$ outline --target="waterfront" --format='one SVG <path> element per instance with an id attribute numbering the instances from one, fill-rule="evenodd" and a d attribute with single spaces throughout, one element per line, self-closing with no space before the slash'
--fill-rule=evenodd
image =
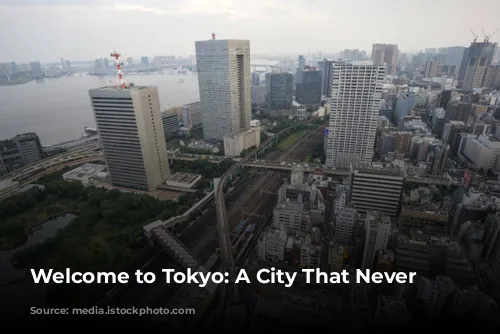
<path id="1" fill-rule="evenodd" d="M 49 78 L 42 81 L 33 81 L 22 85 L 0 86 L 0 140 L 12 137 L 19 133 L 30 132 L 36 132 L 40 137 L 42 144 L 51 145 L 70 140 L 76 139 L 84 132 L 84 126 L 95 127 L 95 123 L 87 90 L 107 85 L 113 85 L 117 82 L 114 76 L 102 76 L 76 75 L 56 78 Z M 194 72 L 183 75 L 158 74 L 128 75 L 127 80 L 138 85 L 150 85 L 158 87 L 161 107 L 165 107 L 189 103 L 199 99 L 197 76 Z M 182 78 L 184 82 L 178 82 Z"/>
<path id="2" fill-rule="evenodd" d="M 27 269 L 18 269 L 13 266 L 11 260 L 15 253 L 24 249 L 41 244 L 48 239 L 56 236 L 58 231 L 70 224 L 75 217 L 75 214 L 66 213 L 45 222 L 31 234 L 25 244 L 14 249 L 0 252 L 0 300 L 9 300 L 9 304 L 0 303 L 0 312 L 16 312 L 21 309 L 31 306 L 41 306 L 45 305 L 46 301 L 45 295 L 47 286 L 43 284 L 34 284 L 28 274 Z M 30 296 L 23 298 L 20 296 Z M 30 302 L 30 305 L 25 304 Z"/>

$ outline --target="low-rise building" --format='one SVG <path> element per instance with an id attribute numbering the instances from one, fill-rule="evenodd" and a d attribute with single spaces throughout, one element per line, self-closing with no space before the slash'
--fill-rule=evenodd
<path id="1" fill-rule="evenodd" d="M 239 156 L 243 150 L 253 147 L 260 147 L 260 123 L 253 122 L 254 126 L 250 126 L 250 128 L 241 130 L 229 136 L 224 136 L 224 153 L 226 157 L 232 157 Z"/>
<path id="2" fill-rule="evenodd" d="M 0 180 L 0 201 L 2 201 L 13 195 L 19 190 L 19 186 L 18 182 L 14 181 L 11 179 L 3 179 L 5 180 Z"/>
<path id="3" fill-rule="evenodd" d="M 194 174 L 188 173 L 178 172 L 174 174 L 167 180 L 166 184 L 173 187 L 186 188 L 191 188 L 200 180 L 202 176 L 199 174 Z"/>
<path id="4" fill-rule="evenodd" d="M 66 181 L 76 181 L 80 182 L 85 186 L 89 185 L 93 183 L 93 181 L 103 181 L 107 179 L 109 175 L 107 171 L 107 167 L 104 165 L 87 163 L 72 170 L 63 174 L 62 178 Z"/>

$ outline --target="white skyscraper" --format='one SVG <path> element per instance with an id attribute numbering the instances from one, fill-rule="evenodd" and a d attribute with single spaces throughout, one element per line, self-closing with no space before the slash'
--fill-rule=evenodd
<path id="1" fill-rule="evenodd" d="M 382 90 L 382 86 L 385 75 L 385 65 L 377 65 L 370 61 L 339 61 L 334 63 L 332 74 L 332 92 L 330 114 L 330 121 L 326 146 L 326 163 L 327 167 L 344 168 L 362 166 L 372 161 Z"/>
<path id="2" fill-rule="evenodd" d="M 249 127 L 251 118 L 251 79 L 250 56 L 250 44 L 248 40 L 219 40 L 214 39 L 195 42 L 202 119 L 204 140 L 223 140 L 224 136 L 228 136 L 245 128 Z"/>
<path id="3" fill-rule="evenodd" d="M 166 144 L 164 134 L 157 87 L 127 86 L 123 88 L 111 86 L 90 90 L 89 93 L 100 138 L 112 185 L 118 187 L 148 191 L 156 190 L 157 186 L 162 184 L 170 175 Z"/>

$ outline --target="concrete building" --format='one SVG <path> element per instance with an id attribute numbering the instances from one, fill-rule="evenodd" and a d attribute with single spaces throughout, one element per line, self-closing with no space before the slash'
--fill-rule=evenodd
<path id="1" fill-rule="evenodd" d="M 322 83 L 321 86 L 321 95 L 327 97 L 331 97 L 332 89 L 331 91 L 332 81 L 332 77 L 334 60 L 329 60 L 325 59 L 321 61 L 318 61 L 318 69 L 320 73 Z"/>
<path id="2" fill-rule="evenodd" d="M 367 213 L 365 223 L 365 243 L 364 247 L 362 269 L 372 269 L 376 253 L 378 250 L 382 250 L 387 248 L 392 229 L 391 228 L 391 218 L 379 212 L 371 211 Z"/>
<path id="3" fill-rule="evenodd" d="M 376 64 L 386 64 L 387 74 L 391 75 L 395 75 L 397 72 L 397 65 L 399 54 L 398 46 L 393 44 L 373 44 L 371 57 L 372 61 Z"/>
<path id="4" fill-rule="evenodd" d="M 144 67 L 149 67 L 149 58 L 146 56 L 142 56 L 141 59 L 141 66 Z"/>
<path id="5" fill-rule="evenodd" d="M 307 106 L 315 106 L 319 105 L 321 101 L 322 83 L 322 78 L 320 72 L 313 68 L 301 71 L 301 80 L 296 79 L 296 87 L 295 98 L 298 102 Z"/>
<path id="6" fill-rule="evenodd" d="M 168 139 L 173 137 L 179 134 L 180 129 L 179 118 L 177 113 L 167 112 L 169 111 L 165 111 L 163 112 L 162 113 L 162 118 L 163 128 L 165 139 Z"/>
<path id="7" fill-rule="evenodd" d="M 202 126 L 201 106 L 199 101 L 193 102 L 182 106 L 182 120 L 183 126 L 189 129 L 189 130 L 196 129 Z"/>
<path id="8" fill-rule="evenodd" d="M 444 232 L 448 230 L 449 215 L 447 210 L 436 210 L 433 208 L 429 208 L 418 206 L 403 206 L 398 220 L 398 229 L 402 232 L 407 233 L 413 229 L 416 229 L 424 231 L 435 231 Z"/>
<path id="9" fill-rule="evenodd" d="M 490 169 L 496 171 L 500 170 L 500 140 L 492 136 L 481 135 L 476 138 L 467 138 L 462 152 L 463 156 L 467 158 L 473 164 L 476 169 L 482 169 L 486 171 Z"/>
<path id="10" fill-rule="evenodd" d="M 352 178 L 351 191 L 351 202 L 354 208 L 361 212 L 378 211 L 390 216 L 395 217 L 399 215 L 400 204 L 404 181 L 404 176 L 400 169 L 394 168 L 367 168 L 355 171 Z"/>
<path id="11" fill-rule="evenodd" d="M 467 282 L 471 282 L 475 280 L 473 269 L 467 259 L 460 243 L 458 239 L 450 236 L 443 236 L 425 233 L 422 231 L 414 230 L 408 235 L 398 234 L 395 240 L 395 268 L 397 272 L 416 272 L 420 275 L 427 276 L 432 275 L 432 271 L 445 275 L 453 277 L 458 281 Z"/>
<path id="12" fill-rule="evenodd" d="M 492 61 L 496 46 L 496 43 L 491 43 L 485 40 L 484 42 L 477 42 L 475 41 L 471 43 L 470 47 L 465 49 L 460 67 L 458 79 L 460 87 L 466 91 L 471 91 L 474 89 L 483 87 L 485 83 L 486 73 Z"/>
<path id="13" fill-rule="evenodd" d="M 330 113 L 330 121 L 326 143 L 326 166 L 340 168 L 363 165 L 372 161 L 382 91 L 382 85 L 385 70 L 384 65 L 375 65 L 371 62 L 350 62 L 340 61 L 334 63 L 332 78 L 332 93 Z"/>
<path id="14" fill-rule="evenodd" d="M 229 136 L 224 136 L 224 153 L 226 157 L 230 157 L 239 156 L 243 150 L 253 147 L 260 147 L 260 121 L 256 120 L 252 120 L 249 128 L 243 129 Z"/>
<path id="15" fill-rule="evenodd" d="M 321 264 L 322 247 L 320 239 L 314 238 L 314 234 L 306 234 L 302 241 L 300 251 L 300 268 L 320 268 Z"/>
<path id="16" fill-rule="evenodd" d="M 424 73 L 424 77 L 429 78 L 433 78 L 437 76 L 440 66 L 440 65 L 439 61 L 431 60 L 432 61 L 427 61 L 426 64 Z"/>
<path id="17" fill-rule="evenodd" d="M 10 179 L 3 179 L 5 180 L 0 180 L 0 202 L 15 194 L 19 189 L 19 183 Z"/>
<path id="18" fill-rule="evenodd" d="M 293 85 L 294 81 L 292 73 L 266 73 L 265 77 L 266 93 L 266 108 L 268 111 L 277 110 L 292 110 L 293 93 L 294 89 Z"/>
<path id="19" fill-rule="evenodd" d="M 32 76 L 32 77 L 36 79 L 43 78 L 44 74 L 40 62 L 31 62 L 30 64 L 30 68 Z"/>
<path id="20" fill-rule="evenodd" d="M 167 180 L 166 184 L 170 186 L 182 188 L 191 188 L 200 180 L 202 176 L 199 174 L 194 174 L 188 173 L 178 172 L 174 174 Z"/>
<path id="21" fill-rule="evenodd" d="M 500 199 L 494 196 L 490 196 L 479 192 L 469 192 L 464 194 L 460 202 L 453 211 L 453 217 L 451 223 L 451 233 L 457 234 L 461 226 L 468 221 L 485 221 L 488 214 L 493 213 L 500 209 Z"/>
<path id="22" fill-rule="evenodd" d="M 43 157 L 43 153 L 41 144 L 38 135 L 33 132 L 29 132 L 31 133 L 17 134 L 13 139 L 15 142 L 20 154 L 21 154 L 24 164 L 27 165 L 40 161 Z"/>
<path id="23" fill-rule="evenodd" d="M 460 141 L 459 133 L 466 132 L 467 127 L 464 122 L 460 121 L 450 121 L 445 124 L 443 132 L 443 138 L 442 140 L 444 145 L 450 145 L 450 155 L 455 157 L 458 153 Z"/>
<path id="24" fill-rule="evenodd" d="M 109 176 L 106 170 L 106 166 L 104 165 L 95 164 L 87 163 L 72 170 L 63 174 L 62 176 L 65 181 L 74 181 L 81 182 L 85 186 L 91 185 L 95 181 L 105 181 Z"/>
<path id="25" fill-rule="evenodd" d="M 386 132 L 388 133 L 382 133 L 377 139 L 376 149 L 378 157 L 383 157 L 387 155 L 388 153 L 393 152 L 394 152 L 396 143 L 396 138 L 395 133 L 391 132 Z"/>
<path id="26" fill-rule="evenodd" d="M 341 272 L 343 268 L 344 256 L 344 247 L 340 245 L 333 245 L 335 246 L 329 248 L 328 257 L 329 272 Z"/>
<path id="27" fill-rule="evenodd" d="M 273 212 L 273 227 L 277 229 L 283 229 L 287 231 L 296 231 L 294 232 L 304 231 L 302 222 L 303 218 L 303 213 L 304 209 L 302 204 L 291 202 L 286 202 L 284 203 L 279 203 L 276 207 Z"/>
<path id="28" fill-rule="evenodd" d="M 204 139 L 209 140 L 223 140 L 224 137 L 245 129 L 249 126 L 251 118 L 251 80 L 250 57 L 250 42 L 246 40 L 219 40 L 214 39 L 195 42 L 197 66 Z"/>
<path id="29" fill-rule="evenodd" d="M 89 93 L 103 151 L 110 176 L 112 186 L 139 190 L 152 191 L 162 184 L 170 175 L 167 152 L 157 88 L 151 87 L 127 85 L 124 89 L 112 86 L 89 90 Z"/>
<path id="30" fill-rule="evenodd" d="M 408 131 L 399 131 L 395 133 L 395 151 L 396 155 L 402 155 L 406 157 L 408 155 L 409 151 L 409 147 L 412 135 L 412 133 Z"/>
<path id="31" fill-rule="evenodd" d="M 259 239 L 257 249 L 257 255 L 259 259 L 263 261 L 276 262 L 280 262 L 284 261 L 285 257 L 285 247 L 288 239 L 286 230 L 282 229 L 270 229 L 264 232 L 263 232 Z"/>
<path id="32" fill-rule="evenodd" d="M 0 141 L 0 175 L 7 173 L 24 166 L 38 162 L 43 158 L 43 150 L 38 135 L 33 132 L 15 135 L 17 136 L 6 140 Z"/>
<path id="33" fill-rule="evenodd" d="M 491 88 L 500 89 L 500 65 L 496 65 L 492 66 L 489 66 L 486 74 L 484 86 L 488 88 Z"/>
<path id="34" fill-rule="evenodd" d="M 348 245 L 352 241 L 353 235 L 353 228 L 357 218 L 357 210 L 350 208 L 343 208 L 335 213 L 336 217 L 335 220 L 335 242 L 340 245 Z"/>

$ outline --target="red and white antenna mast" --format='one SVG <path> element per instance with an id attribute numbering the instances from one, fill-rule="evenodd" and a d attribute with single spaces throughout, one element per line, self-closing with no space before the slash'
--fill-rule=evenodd
<path id="1" fill-rule="evenodd" d="M 117 69 L 119 84 L 120 88 L 124 89 L 126 85 L 125 86 L 125 81 L 123 75 L 123 74 L 121 71 L 121 67 L 122 63 L 120 57 L 122 56 L 119 54 L 115 51 L 114 51 L 109 55 L 114 58 L 115 58 L 115 62 Z"/>

